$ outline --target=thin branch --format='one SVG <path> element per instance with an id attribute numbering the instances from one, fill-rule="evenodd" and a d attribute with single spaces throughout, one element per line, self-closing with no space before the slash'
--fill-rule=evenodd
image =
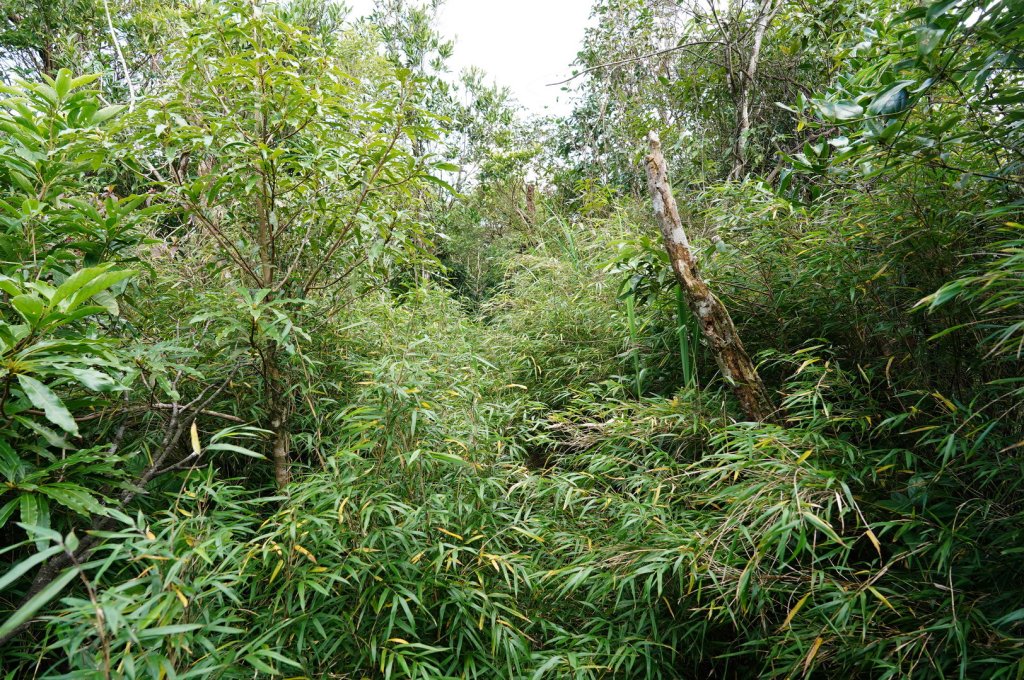
<path id="1" fill-rule="evenodd" d="M 164 403 L 151 403 L 151 404 L 124 409 L 120 408 L 96 412 L 81 416 L 75 416 L 74 420 L 79 423 L 91 421 L 120 413 L 135 413 L 153 410 L 171 410 L 175 408 L 187 408 L 179 405 Z M 231 422 L 243 424 L 247 421 L 234 415 L 207 409 L 196 410 L 195 413 L 222 419 Z M 45 412 L 35 409 L 30 409 L 25 412 L 37 416 L 42 416 Z"/>
<path id="2" fill-rule="evenodd" d="M 586 69 L 564 80 L 548 84 L 545 86 L 558 86 L 569 82 L 589 73 L 605 68 L 617 66 L 633 62 L 641 61 L 658 56 L 692 47 L 702 45 L 708 45 L 715 44 L 720 45 L 725 44 L 717 40 L 708 40 L 706 41 L 697 41 L 683 44 L 639 56 L 622 59 L 597 65 Z"/>
<path id="3" fill-rule="evenodd" d="M 125 76 L 129 92 L 129 103 L 128 112 L 134 111 L 136 100 L 135 90 L 129 69 L 121 47 L 116 35 L 111 16 L 108 0 L 104 0 L 104 6 L 109 32 Z"/>

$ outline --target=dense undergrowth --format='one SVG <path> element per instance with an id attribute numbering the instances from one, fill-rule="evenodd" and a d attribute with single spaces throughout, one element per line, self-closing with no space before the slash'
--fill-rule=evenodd
<path id="1" fill-rule="evenodd" d="M 779 408 L 773 423 L 744 422 L 679 296 L 644 198 L 632 191 L 626 164 L 621 185 L 579 179 L 593 167 L 568 154 L 530 208 L 519 183 L 538 146 L 502 107 L 500 92 L 472 90 L 473 106 L 453 112 L 442 82 L 408 67 L 445 52 L 425 14 L 378 15 L 378 32 L 337 27 L 299 2 L 272 10 L 239 0 L 183 10 L 174 54 L 185 66 L 132 111 L 104 107 L 94 82 L 64 73 L 4 90 L 0 146 L 3 384 L 0 448 L 2 547 L 0 658 L 6 678 L 683 678 L 706 677 L 1020 678 L 1024 672 L 1021 358 L 1024 242 L 1019 223 L 1019 167 L 989 154 L 993 136 L 1016 154 L 1016 109 L 979 114 L 980 99 L 954 100 L 958 75 L 984 56 L 1016 64 L 1020 36 L 999 26 L 1021 12 L 1012 2 L 966 27 L 967 3 L 930 4 L 928 20 L 971 43 L 942 53 L 964 66 L 899 61 L 896 74 L 934 77 L 936 101 L 864 121 L 835 113 L 889 94 L 893 80 L 876 64 L 827 81 L 836 90 L 794 112 L 819 144 L 787 155 L 787 176 L 716 182 L 690 175 L 680 188 L 685 223 L 708 279 L 728 307 Z M 886 55 L 929 35 L 901 14 L 880 12 L 874 49 Z M 943 156 L 931 157 L 926 128 L 956 105 L 963 109 Z M 464 164 L 484 167 L 453 199 L 453 169 L 438 158 L 461 145 Z M 1010 105 L 1020 89 L 1010 76 L 990 83 Z M 405 44 L 386 22 L 404 17 Z M 290 479 L 279 477 L 282 445 Z M 265 89 L 237 86 L 253 76 Z"/>

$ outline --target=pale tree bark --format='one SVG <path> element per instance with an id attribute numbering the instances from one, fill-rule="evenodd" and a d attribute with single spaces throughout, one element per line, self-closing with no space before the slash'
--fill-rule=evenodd
<path id="1" fill-rule="evenodd" d="M 699 324 L 701 332 L 713 354 L 722 376 L 731 386 L 746 417 L 752 421 L 765 421 L 771 419 L 774 411 L 770 398 L 753 363 L 746 352 L 728 311 L 703 280 L 683 226 L 667 175 L 667 166 L 657 133 L 652 131 L 649 135 L 650 152 L 645 162 L 649 188 L 652 196 L 654 210 L 677 281 L 684 291 L 687 304 Z"/>
<path id="2" fill-rule="evenodd" d="M 755 18 L 751 51 L 746 65 L 730 79 L 735 87 L 736 115 L 736 133 L 733 150 L 733 163 L 729 178 L 737 180 L 742 178 L 747 168 L 746 155 L 747 141 L 751 127 L 750 110 L 753 89 L 759 64 L 763 40 L 768 28 L 782 7 L 782 0 L 764 0 Z"/>

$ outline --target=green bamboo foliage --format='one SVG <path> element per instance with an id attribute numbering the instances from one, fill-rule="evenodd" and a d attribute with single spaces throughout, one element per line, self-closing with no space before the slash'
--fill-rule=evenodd
<path id="1" fill-rule="evenodd" d="M 676 286 L 676 297 L 677 333 L 679 344 L 679 352 L 683 378 L 683 386 L 690 388 L 695 387 L 697 383 L 697 354 L 696 350 L 699 342 L 699 331 L 694 328 L 695 323 L 686 303 L 683 290 L 680 286 Z"/>
<path id="2" fill-rule="evenodd" d="M 679 155 L 709 159 L 732 120 L 717 62 L 681 52 L 658 55 L 670 77 L 619 90 L 616 78 L 644 78 L 645 69 L 610 70 L 577 111 L 611 149 L 583 163 L 602 176 L 580 176 L 572 135 L 544 141 L 489 89 L 463 107 L 428 63 L 449 51 L 429 25 L 430 8 L 385 2 L 378 34 L 308 2 L 190 4 L 202 25 L 176 24 L 192 78 L 210 97 L 170 96 L 151 81 L 128 119 L 89 78 L 62 72 L 3 87 L 0 105 L 0 658 L 4 678 L 315 678 L 583 680 L 731 677 L 1021 680 L 1024 643 L 1023 244 L 1020 223 L 1020 6 L 940 1 L 904 10 L 876 3 L 787 4 L 766 37 L 758 81 L 834 88 L 753 123 L 750 162 L 771 172 L 778 159 L 756 156 L 773 145 L 787 153 L 774 176 L 718 183 L 708 163 L 675 187 L 701 268 L 730 310 L 783 415 L 773 424 L 741 423 L 729 389 L 702 359 L 700 337 L 629 175 L 632 149 L 612 148 L 634 125 L 650 127 L 652 102 L 674 122 Z M 272 347 L 287 371 L 292 480 L 280 489 L 269 472 L 262 351 Z M 588 45 L 636 48 L 635 33 L 662 45 L 675 24 L 642 3 L 600 3 Z M 247 280 L 275 263 L 257 255 L 269 232 L 295 255 L 276 292 Z M 542 221 L 520 213 L 526 170 L 537 171 Z M 223 93 L 286 104 L 233 110 Z M 171 184 L 200 209 L 183 214 L 164 191 Z M 328 258 L 315 233 L 351 244 Z M 292 285 L 310 265 L 327 287 Z M 279 31 L 292 51 L 260 42 L 260 31 Z M 640 102 L 621 99 L 629 91 L 665 95 Z M 447 166 L 441 154 L 457 155 L 468 167 Z M 281 143 L 260 145 L 253 130 Z"/>
<path id="3" fill-rule="evenodd" d="M 630 342 L 630 347 L 629 352 L 632 358 L 634 372 L 636 397 L 640 398 L 643 394 L 643 374 L 640 364 L 640 344 L 639 329 L 637 324 L 635 304 L 635 299 L 633 295 L 628 295 L 625 300 Z"/>

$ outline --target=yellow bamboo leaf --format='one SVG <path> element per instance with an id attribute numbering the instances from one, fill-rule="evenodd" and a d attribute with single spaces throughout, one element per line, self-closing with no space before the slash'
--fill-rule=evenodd
<path id="1" fill-rule="evenodd" d="M 190 434 L 191 432 L 191 441 L 193 452 L 197 455 L 201 454 L 201 447 L 200 443 L 198 429 L 194 420 L 191 425 Z"/>
<path id="2" fill-rule="evenodd" d="M 946 406 L 949 411 L 954 413 L 958 410 L 956 406 L 947 398 L 943 395 L 937 391 L 933 392 L 933 396 L 938 399 Z"/>
<path id="3" fill-rule="evenodd" d="M 887 598 L 878 591 L 878 590 L 871 586 L 868 586 L 868 590 L 878 599 L 886 606 L 895 613 L 899 614 L 897 611 Z"/>
<path id="4" fill-rule="evenodd" d="M 875 275 L 870 278 L 869 281 L 873 281 L 881 277 L 886 271 L 889 267 L 889 263 L 885 263 L 878 271 Z"/>
<path id="5" fill-rule="evenodd" d="M 185 608 L 189 607 L 189 601 L 185 596 L 178 588 L 174 588 L 174 593 Z"/>
<path id="6" fill-rule="evenodd" d="M 798 375 L 805 369 L 809 366 L 817 362 L 819 358 L 813 358 L 805 360 L 799 367 L 793 375 Z"/>
<path id="7" fill-rule="evenodd" d="M 806 673 L 818 652 L 824 641 L 823 637 L 817 637 L 810 649 L 804 661 L 804 672 Z"/>
<path id="8" fill-rule="evenodd" d="M 536 541 L 540 543 L 544 543 L 545 541 L 542 537 L 534 533 L 528 531 L 519 527 L 513 526 L 512 525 L 511 529 Z"/>
<path id="9" fill-rule="evenodd" d="M 345 508 L 349 501 L 349 497 L 345 497 L 339 505 L 337 513 L 339 525 L 340 524 L 344 523 L 345 513 L 344 515 Z"/>
<path id="10" fill-rule="evenodd" d="M 401 644 L 411 644 L 406 640 L 401 638 L 395 637 L 394 638 L 390 638 L 386 641 Z"/>
<path id="11" fill-rule="evenodd" d="M 277 561 L 277 563 L 271 574 L 268 584 L 272 584 L 275 579 L 278 575 L 284 564 L 284 560 L 282 559 Z"/>
<path id="12" fill-rule="evenodd" d="M 882 553 L 880 543 L 877 537 L 871 529 L 867 529 L 865 533 L 868 538 L 874 546 L 880 557 L 882 556 Z"/>
<path id="13" fill-rule="evenodd" d="M 447 535 L 455 538 L 459 540 L 464 540 L 462 536 L 439 527 L 437 527 L 437 530 Z"/>
<path id="14" fill-rule="evenodd" d="M 302 546 L 297 544 L 293 545 L 293 550 L 303 555 L 312 562 L 317 563 L 316 559 L 311 552 Z"/>
<path id="15" fill-rule="evenodd" d="M 797 460 L 797 464 L 802 463 L 808 459 L 813 452 L 813 449 L 809 449 L 801 455 Z"/>
<path id="16" fill-rule="evenodd" d="M 788 628 L 796 615 L 810 596 L 810 591 L 799 600 L 789 612 L 779 630 L 784 630 Z"/>

